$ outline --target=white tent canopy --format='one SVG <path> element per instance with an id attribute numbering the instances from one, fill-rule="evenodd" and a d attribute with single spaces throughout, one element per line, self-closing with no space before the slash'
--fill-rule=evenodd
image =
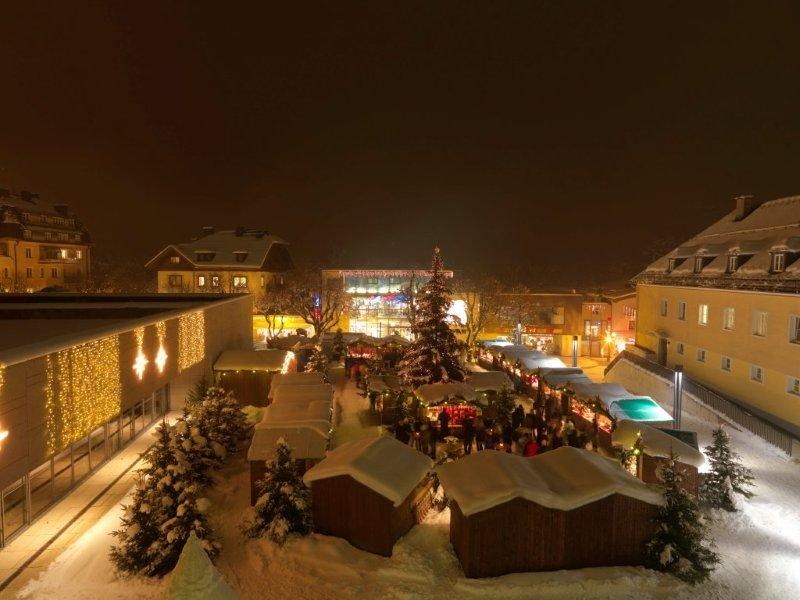
<path id="1" fill-rule="evenodd" d="M 640 422 L 625 419 L 621 419 L 617 423 L 612 435 L 612 444 L 628 449 L 632 448 L 637 438 L 637 434 L 641 433 L 645 453 L 651 456 L 667 458 L 674 453 L 680 462 L 700 468 L 705 464 L 705 457 L 702 452 L 664 431 Z"/>
<path id="2" fill-rule="evenodd" d="M 328 453 L 326 458 L 306 472 L 303 479 L 306 484 L 318 480 L 347 475 L 399 506 L 423 479 L 433 464 L 429 457 L 388 436 L 366 438 L 345 443 Z"/>
<path id="3" fill-rule="evenodd" d="M 306 459 L 319 460 L 324 457 L 329 441 L 327 436 L 320 433 L 317 429 L 306 426 L 284 426 L 286 427 L 255 428 L 247 457 L 249 461 L 269 460 L 274 458 L 277 441 L 282 437 L 292 450 L 292 459 Z"/>
<path id="4" fill-rule="evenodd" d="M 222 352 L 213 365 L 213 370 L 218 371 L 233 371 L 240 370 L 263 371 L 279 373 L 283 368 L 287 357 L 290 353 L 288 351 L 273 349 L 266 350 L 227 350 Z"/>
<path id="5" fill-rule="evenodd" d="M 538 369 L 559 369 L 568 368 L 566 364 L 558 357 L 538 352 L 527 355 L 521 355 L 518 359 L 523 367 L 530 371 L 535 371 Z"/>
<path id="6" fill-rule="evenodd" d="M 270 393 L 270 397 L 274 403 L 287 402 L 295 402 L 300 401 L 304 402 L 321 401 L 332 401 L 334 393 L 332 385 L 323 383 L 322 384 L 306 385 L 280 385 L 271 387 Z"/>
<path id="7" fill-rule="evenodd" d="M 542 375 L 546 383 L 551 387 L 559 387 L 567 384 L 571 387 L 576 384 L 583 383 L 591 384 L 591 381 L 580 368 L 542 368 Z"/>
<path id="8" fill-rule="evenodd" d="M 467 384 L 478 391 L 500 391 L 504 389 L 513 390 L 513 384 L 507 374 L 501 371 L 478 371 L 469 373 L 469 377 Z"/>
<path id="9" fill-rule="evenodd" d="M 456 461 L 437 466 L 436 470 L 445 493 L 456 501 L 465 517 L 475 514 L 517 498 L 522 498 L 552 509 L 569 511 L 615 494 L 625 495 L 656 506 L 662 504 L 662 496 L 622 469 L 616 461 L 588 451 L 570 447 L 562 447 L 532 458 L 527 458 L 503 452 L 477 452 Z"/>
<path id="10" fill-rule="evenodd" d="M 480 397 L 475 388 L 467 383 L 457 382 L 439 382 L 441 383 L 425 384 L 415 390 L 416 396 L 424 403 L 428 405 L 433 405 L 438 404 L 448 398 L 453 398 L 458 397 L 466 401 L 477 401 Z"/>

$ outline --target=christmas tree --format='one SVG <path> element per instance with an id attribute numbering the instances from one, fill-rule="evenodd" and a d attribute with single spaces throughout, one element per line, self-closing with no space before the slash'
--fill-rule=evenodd
<path id="1" fill-rule="evenodd" d="M 511 393 L 507 389 L 503 388 L 499 393 L 493 403 L 496 409 L 497 421 L 502 424 L 511 423 L 511 415 L 516 406 L 515 400 Z"/>
<path id="2" fill-rule="evenodd" d="M 241 441 L 246 437 L 250 427 L 246 415 L 232 394 L 219 387 L 209 387 L 204 398 L 192 412 L 192 419 L 205 434 L 210 445 L 218 452 L 222 449 L 226 452 L 236 452 Z"/>
<path id="3" fill-rule="evenodd" d="M 657 517 L 658 531 L 652 540 L 647 544 L 647 567 L 672 573 L 677 577 L 693 585 L 707 579 L 720 559 L 711 549 L 706 527 L 700 514 L 695 500 L 682 486 L 683 475 L 675 466 L 676 457 L 672 455 L 664 466 L 659 469 L 658 475 L 664 486 L 664 505 L 659 507 Z"/>
<path id="4" fill-rule="evenodd" d="M 184 408 L 183 416 L 178 419 L 173 427 L 173 434 L 171 442 L 174 449 L 175 463 L 182 465 L 191 475 L 191 480 L 202 485 L 207 485 L 211 483 L 210 470 L 220 468 L 225 454 L 225 450 L 220 447 L 216 450 L 209 444 L 207 434 L 201 430 L 201 426 L 191 416 L 187 408 Z"/>
<path id="5" fill-rule="evenodd" d="M 167 600 L 235 600 L 239 597 L 216 569 L 206 553 L 196 535 L 192 531 L 184 545 L 172 576 L 169 588 L 165 596 Z"/>
<path id="6" fill-rule="evenodd" d="M 400 373 L 406 383 L 415 388 L 425 384 L 446 381 L 465 381 L 465 372 L 459 360 L 459 344 L 447 321 L 447 313 L 451 303 L 450 294 L 443 271 L 443 263 L 439 249 L 435 247 L 430 278 L 420 289 L 416 296 L 416 316 L 411 328 L 415 339 L 406 349 L 400 364 Z"/>
<path id="7" fill-rule="evenodd" d="M 322 349 L 321 345 L 316 345 L 312 354 L 304 368 L 304 372 L 315 372 L 322 373 L 325 380 L 327 381 L 327 375 L 329 359 Z"/>
<path id="8" fill-rule="evenodd" d="M 338 328 L 334 335 L 332 345 L 332 357 L 334 361 L 339 361 L 346 352 L 346 347 L 343 335 L 342 329 Z"/>
<path id="9" fill-rule="evenodd" d="M 200 404 L 205 397 L 210 386 L 208 380 L 204 374 L 187 393 L 185 404 L 189 409 L 191 411 Z"/>
<path id="10" fill-rule="evenodd" d="M 290 534 L 307 535 L 311 530 L 310 492 L 298 475 L 291 457 L 291 449 L 281 437 L 276 444 L 276 458 L 267 461 L 264 479 L 257 482 L 259 497 L 254 508 L 255 514 L 254 519 L 245 523 L 243 529 L 245 534 L 250 537 L 266 537 L 275 542 L 282 545 Z"/>
<path id="11" fill-rule="evenodd" d="M 732 512 L 736 510 L 733 493 L 737 493 L 749 499 L 754 495 L 750 488 L 754 485 L 752 472 L 742 465 L 739 456 L 730 449 L 730 438 L 721 426 L 712 432 L 713 439 L 712 444 L 706 447 L 704 451 L 712 468 L 700 487 L 700 496 L 703 502 L 713 508 L 721 508 Z"/>

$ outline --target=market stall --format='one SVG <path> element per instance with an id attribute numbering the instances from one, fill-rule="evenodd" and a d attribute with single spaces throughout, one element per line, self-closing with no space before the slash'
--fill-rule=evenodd
<path id="1" fill-rule="evenodd" d="M 230 392 L 242 405 L 263 406 L 267 403 L 268 393 L 273 379 L 282 373 L 286 373 L 295 368 L 296 362 L 294 353 L 289 351 L 274 349 L 265 350 L 227 350 L 221 353 L 213 365 L 214 379 L 217 385 Z"/>
<path id="2" fill-rule="evenodd" d="M 449 426 L 458 428 L 466 418 L 474 418 L 481 414 L 483 406 L 487 405 L 487 399 L 475 390 L 470 384 L 459 382 L 443 382 L 423 385 L 416 389 L 414 393 L 420 403 L 420 417 L 431 420 L 437 420 L 443 411 L 450 416 Z"/>

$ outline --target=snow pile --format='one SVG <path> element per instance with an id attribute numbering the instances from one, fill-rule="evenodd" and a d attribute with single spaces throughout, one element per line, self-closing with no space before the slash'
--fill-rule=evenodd
<path id="1" fill-rule="evenodd" d="M 170 585 L 165 596 L 166 600 L 238 600 L 238 596 L 216 569 L 201 545 L 193 531 L 183 546 L 180 557 L 172 575 Z"/>
<path id="2" fill-rule="evenodd" d="M 433 465 L 429 457 L 390 437 L 383 436 L 358 440 L 343 444 L 329 453 L 324 460 L 307 471 L 302 480 L 309 486 L 313 481 L 344 475 L 348 475 L 363 485 L 392 501 L 398 507 L 420 482 Z"/>
<path id="3" fill-rule="evenodd" d="M 463 514 L 467 516 L 478 513 L 516 498 L 523 498 L 549 508 L 568 511 L 604 498 L 616 493 L 657 505 L 662 503 L 662 496 L 622 469 L 617 462 L 592 452 L 570 447 L 563 447 L 531 459 L 503 452 L 486 451 L 475 453 L 456 461 L 435 468 L 446 494 L 457 502 Z"/>
<path id="4" fill-rule="evenodd" d="M 699 468 L 703 467 L 705 463 L 705 457 L 703 453 L 673 436 L 657 428 L 652 427 L 644 423 L 624 419 L 617 422 L 616 427 L 612 434 L 612 444 L 631 450 L 637 438 L 637 434 L 641 433 L 645 453 L 651 456 L 667 458 L 672 454 L 676 455 L 678 461 Z"/>
<path id="5" fill-rule="evenodd" d="M 270 397 L 274 403 L 284 402 L 293 402 L 332 401 L 334 393 L 331 384 L 321 383 L 314 384 L 300 385 L 273 385 L 270 390 Z"/>
<path id="6" fill-rule="evenodd" d="M 459 397 L 467 401 L 474 401 L 478 399 L 479 395 L 471 384 L 458 382 L 442 382 L 438 383 L 425 384 L 418 387 L 415 391 L 416 396 L 424 403 L 428 405 L 435 405 L 449 398 Z"/>

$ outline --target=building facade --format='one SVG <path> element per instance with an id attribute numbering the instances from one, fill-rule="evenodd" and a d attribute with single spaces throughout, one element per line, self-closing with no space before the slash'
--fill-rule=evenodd
<path id="1" fill-rule="evenodd" d="M 48 288 L 64 291 L 79 291 L 87 286 L 90 275 L 90 241 L 89 234 L 79 220 L 62 204 L 53 204 L 40 200 L 39 195 L 24 191 L 17 194 L 0 188 L 0 292 L 33 292 Z"/>
<path id="2" fill-rule="evenodd" d="M 637 345 L 659 363 L 672 367 L 680 364 L 688 376 L 788 430 L 800 430 L 800 259 L 800 195 L 766 202 L 759 202 L 749 197 L 737 197 L 735 209 L 701 233 L 650 265 L 634 279 L 637 285 Z"/>
<path id="3" fill-rule="evenodd" d="M 252 348 L 250 296 L 173 296 L 11 295 L 0 296 L 0 317 L 4 333 L 0 338 L 0 543 L 1 547 L 164 414 L 167 410 L 181 407 L 187 390 L 203 375 L 211 375 L 211 366 L 222 350 Z"/>
<path id="4" fill-rule="evenodd" d="M 256 305 L 264 300 L 276 285 L 282 285 L 282 276 L 293 268 L 287 242 L 262 230 L 249 230 L 241 227 L 234 230 L 215 231 L 213 227 L 205 227 L 202 236 L 189 242 L 167 246 L 148 262 L 146 267 L 157 273 L 159 293 L 249 293 L 253 295 Z"/>

